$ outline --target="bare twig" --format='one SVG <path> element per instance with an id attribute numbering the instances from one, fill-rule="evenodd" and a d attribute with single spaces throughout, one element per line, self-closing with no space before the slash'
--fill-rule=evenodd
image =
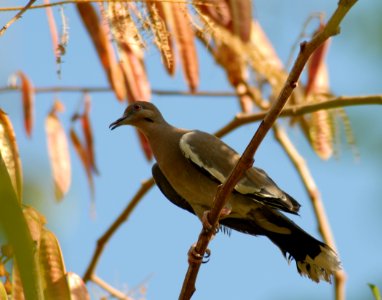
<path id="1" fill-rule="evenodd" d="M 246 149 L 224 184 L 219 187 L 210 212 L 208 215 L 209 221 L 214 229 L 217 225 L 221 211 L 225 204 L 229 194 L 232 190 L 243 174 L 253 164 L 253 157 L 261 142 L 276 120 L 296 85 L 303 69 L 310 56 L 325 40 L 339 32 L 339 25 L 342 20 L 351 7 L 356 3 L 356 0 L 340 0 L 336 10 L 328 22 L 324 30 L 318 34 L 309 42 L 302 43 L 300 47 L 300 52 L 277 99 L 274 103 L 262 122 Z M 179 299 L 190 299 L 195 291 L 195 282 L 201 264 L 190 260 L 188 270 L 185 277 Z M 195 247 L 196 253 L 203 257 L 214 230 L 207 230 L 203 227 Z"/>
<path id="2" fill-rule="evenodd" d="M 49 7 L 59 6 L 67 4 L 87 3 L 112 2 L 146 2 L 146 0 L 62 0 L 64 1 L 51 2 L 53 3 L 45 4 L 41 4 L 29 7 L 29 9 L 39 9 Z M 204 1 L 191 1 L 183 0 L 185 1 L 179 0 L 149 0 L 152 1 L 168 2 L 177 3 L 185 3 L 197 5 L 215 5 L 212 3 L 207 3 Z M 15 7 L 10 7 L 0 8 L 0 12 L 12 11 L 16 11 L 21 9 L 24 7 L 17 6 Z"/>
<path id="3" fill-rule="evenodd" d="M 285 107 L 281 112 L 280 117 L 285 117 L 298 116 L 314 112 L 320 110 L 336 109 L 336 108 L 348 106 L 367 105 L 382 105 L 382 95 L 371 95 L 369 96 L 362 96 L 348 97 L 344 96 L 332 98 L 325 101 L 313 103 L 307 103 Z M 265 112 L 261 112 L 253 114 L 243 114 L 241 113 L 237 115 L 227 124 L 216 132 L 215 135 L 219 137 L 223 136 L 237 128 L 243 125 L 254 122 L 262 120 L 268 112 L 264 111 Z"/>
<path id="4" fill-rule="evenodd" d="M 2 36 L 9 27 L 16 21 L 21 18 L 21 17 L 25 11 L 29 9 L 36 0 L 30 0 L 25 7 L 21 7 L 18 9 L 16 9 L 20 11 L 8 22 L 0 29 L 0 36 Z"/>
<path id="5" fill-rule="evenodd" d="M 151 91 L 152 94 L 160 95 L 173 96 L 188 96 L 195 97 L 199 96 L 204 97 L 234 97 L 238 95 L 234 92 L 226 91 L 197 91 L 192 93 L 188 91 L 167 90 L 153 89 Z M 65 86 L 52 86 L 50 87 L 35 87 L 34 90 L 35 93 L 47 93 L 70 92 L 90 93 L 109 92 L 114 92 L 110 87 L 97 87 Z M 6 86 L 0 87 L 0 93 L 15 92 L 21 91 L 21 86 L 15 85 L 10 86 Z"/>
<path id="6" fill-rule="evenodd" d="M 93 254 L 93 256 L 85 273 L 83 277 L 84 282 L 89 281 L 92 277 L 97 264 L 100 257 L 106 244 L 122 223 L 126 221 L 136 206 L 147 192 L 154 184 L 154 180 L 155 179 L 151 178 L 144 181 L 139 189 L 130 202 L 124 210 L 106 231 L 102 236 L 98 239 L 96 248 Z"/>
<path id="7" fill-rule="evenodd" d="M 337 250 L 332 232 L 319 191 L 304 159 L 298 152 L 284 130 L 276 124 L 273 127 L 276 140 L 279 142 L 295 167 L 311 200 L 316 218 L 318 223 L 318 229 L 325 242 L 326 243 L 339 254 Z M 340 270 L 335 273 L 335 299 L 340 300 L 345 300 L 345 289 L 346 275 L 343 270 Z"/>
<path id="8" fill-rule="evenodd" d="M 123 300 L 134 300 L 130 297 L 129 297 L 122 292 L 117 289 L 113 287 L 109 284 L 94 274 L 92 274 L 90 280 L 94 283 L 96 284 L 109 293 L 110 293 L 110 295 L 118 299 Z"/>
<path id="9" fill-rule="evenodd" d="M 280 117 L 298 116 L 314 112 L 319 110 L 330 109 L 335 109 L 340 107 L 364 105 L 382 105 L 382 95 L 368 95 L 366 96 L 344 96 L 334 97 L 322 102 L 315 102 L 296 105 L 291 105 L 284 108 L 281 113 Z M 110 87 L 80 86 L 50 86 L 48 87 L 34 87 L 34 93 L 57 93 L 66 92 L 93 93 L 114 92 Z M 197 91 L 193 93 L 188 91 L 152 89 L 151 93 L 160 96 L 179 96 L 202 97 L 236 97 L 238 93 L 227 91 Z M 269 111 L 259 112 L 260 113 L 248 114 L 240 113 L 233 118 L 233 120 L 219 130 L 215 135 L 222 136 L 235 129 L 243 125 L 262 120 Z M 0 87 L 0 93 L 17 92 L 21 92 L 21 86 L 15 85 L 10 86 L 4 86 Z"/>

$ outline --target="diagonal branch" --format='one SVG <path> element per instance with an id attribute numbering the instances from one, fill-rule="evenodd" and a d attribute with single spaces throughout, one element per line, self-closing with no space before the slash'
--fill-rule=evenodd
<path id="1" fill-rule="evenodd" d="M 142 198 L 146 194 L 149 189 L 153 187 L 154 183 L 154 178 L 149 178 L 142 183 L 140 188 L 134 196 L 130 202 L 124 210 L 106 231 L 102 236 L 98 239 L 96 248 L 93 254 L 93 256 L 83 277 L 83 281 L 86 283 L 87 281 L 91 280 L 100 257 L 106 244 L 112 236 L 121 225 L 122 223 L 126 221 Z"/>
<path id="2" fill-rule="evenodd" d="M 350 9 L 356 2 L 356 0 L 340 0 L 336 10 L 329 20 L 323 31 L 318 34 L 309 42 L 305 42 L 300 45 L 300 52 L 277 99 L 272 106 L 270 110 L 266 115 L 246 149 L 224 184 L 219 187 L 214 199 L 214 203 L 208 216 L 212 228 L 216 228 L 221 211 L 225 204 L 229 194 L 247 169 L 252 166 L 254 154 L 267 133 L 270 130 L 297 84 L 302 71 L 310 56 L 325 40 L 339 32 L 339 25 L 342 20 Z M 195 291 L 195 284 L 197 275 L 200 267 L 200 263 L 190 261 L 188 270 L 185 277 L 179 299 L 190 299 Z M 213 234 L 213 230 L 207 230 L 203 228 L 199 236 L 195 249 L 196 253 L 203 257 L 209 242 Z"/>
<path id="3" fill-rule="evenodd" d="M 0 36 L 2 36 L 5 32 L 13 23 L 19 19 L 20 19 L 24 12 L 30 8 L 36 0 L 30 0 L 26 5 L 25 7 L 20 7 L 20 11 L 8 22 L 0 29 Z"/>
<path id="4" fill-rule="evenodd" d="M 327 244 L 339 255 L 330 226 L 320 194 L 315 182 L 305 161 L 301 155 L 300 155 L 284 130 L 276 124 L 273 127 L 275 137 L 282 147 L 295 167 L 311 200 L 314 211 L 318 224 L 318 229 L 326 244 Z M 335 299 L 340 300 L 345 300 L 345 287 L 346 275 L 343 270 L 340 270 L 335 273 Z"/>
<path id="5" fill-rule="evenodd" d="M 350 97 L 342 96 L 329 99 L 327 101 L 307 103 L 296 105 L 288 106 L 283 109 L 280 114 L 280 117 L 284 117 L 299 116 L 321 110 L 325 110 L 334 109 L 347 106 L 370 105 L 382 105 L 382 95 L 370 95 L 368 96 L 358 96 Z M 237 128 L 243 125 L 262 120 L 268 112 L 262 112 L 251 114 L 245 114 L 241 113 L 235 116 L 230 122 L 220 129 L 215 133 L 216 136 L 221 137 L 227 134 Z"/>

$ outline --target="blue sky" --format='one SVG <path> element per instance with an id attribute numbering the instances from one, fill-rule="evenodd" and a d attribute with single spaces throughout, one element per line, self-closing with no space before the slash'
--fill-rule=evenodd
<path id="1" fill-rule="evenodd" d="M 22 116 L 20 95 L 16 93 L 0 94 L 0 107 L 8 112 L 16 130 L 27 185 L 26 202 L 34 202 L 47 217 L 49 226 L 59 238 L 68 270 L 82 275 L 90 259 L 97 239 L 114 220 L 138 189 L 141 181 L 151 176 L 151 164 L 145 161 L 132 128 L 124 127 L 111 133 L 107 126 L 122 114 L 124 106 L 116 101 L 112 93 L 92 94 L 92 124 L 95 135 L 95 149 L 100 175 L 96 177 L 95 218 L 91 217 L 91 202 L 85 174 L 72 148 L 73 180 L 72 188 L 62 203 L 55 203 L 45 138 L 44 124 L 46 115 L 56 97 L 66 105 L 66 113 L 61 115 L 65 127 L 69 128 L 69 119 L 81 99 L 79 93 L 42 94 L 36 96 L 36 119 L 32 140 L 27 139 L 22 127 Z M 348 274 L 347 289 L 348 299 L 372 299 L 366 283 L 371 282 L 382 286 L 381 194 L 381 108 L 376 106 L 347 108 L 361 157 L 359 161 L 355 161 L 350 149 L 342 142 L 339 157 L 325 162 L 318 160 L 297 128 L 288 128 L 288 132 L 300 152 L 306 159 L 322 195 L 345 270 Z M 147 288 L 146 299 L 177 299 L 187 267 L 187 250 L 196 240 L 201 227 L 199 221 L 193 216 L 173 206 L 154 188 L 147 194 L 127 223 L 123 225 L 109 243 L 96 271 L 100 277 L 120 289 L 132 289 L 144 283 Z M 256 238 L 234 232 L 230 237 L 219 234 L 211 243 L 212 256 L 209 263 L 201 267 L 194 299 L 331 299 L 333 287 L 326 283 L 317 284 L 299 276 L 293 261 L 289 267 L 277 247 L 264 237 Z M 62 67 L 62 79 L 57 78 L 45 10 L 30 10 L 0 38 L 0 54 L 2 65 L 0 73 L 0 86 L 6 85 L 8 75 L 20 69 L 32 79 L 35 86 L 71 85 L 82 86 L 107 86 L 106 79 L 90 40 L 81 24 L 74 8 L 67 4 L 65 11 L 69 19 L 69 43 Z M 382 94 L 381 23 L 376 12 L 382 8 L 378 0 L 359 1 L 343 22 L 342 33 L 331 42 L 328 59 L 332 93 L 339 95 Z M 328 17 L 335 8 L 335 1 L 280 1 L 255 1 L 254 14 L 263 26 L 281 59 L 285 62 L 307 16 L 313 12 L 324 11 Z M 240 110 L 235 98 L 220 99 L 166 96 L 153 96 L 152 100 L 161 110 L 168 121 L 176 126 L 214 132 L 230 120 Z M 261 145 L 256 157 L 256 164 L 265 170 L 278 184 L 302 204 L 300 217 L 292 218 L 308 232 L 319 238 L 316 223 L 309 200 L 296 172 L 270 133 Z M 146 69 L 154 89 L 186 90 L 180 69 L 174 78 L 169 78 L 160 63 L 160 56 L 151 44 L 146 54 Z M 199 46 L 201 77 L 200 90 L 230 90 L 224 74 Z M 241 153 L 259 124 L 250 124 L 228 135 L 223 139 Z M 90 283 L 89 288 L 92 298 L 97 299 L 105 293 Z M 4 24 L 14 13 L 0 13 L 0 25 Z M 24 1 L 2 1 L 1 6 L 20 4 Z"/>

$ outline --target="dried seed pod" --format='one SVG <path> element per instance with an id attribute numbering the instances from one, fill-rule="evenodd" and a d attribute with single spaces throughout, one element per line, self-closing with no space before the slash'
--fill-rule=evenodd
<path id="1" fill-rule="evenodd" d="M 57 116 L 57 111 L 63 106 L 61 102 L 56 101 L 51 111 L 48 115 L 45 122 L 45 126 L 48 150 L 54 183 L 56 200 L 61 200 L 69 189 L 71 182 L 71 164 L 68 143 L 66 134 Z"/>
<path id="2" fill-rule="evenodd" d="M 9 118 L 5 112 L 0 109 L 0 153 L 3 160 L 7 169 L 11 179 L 12 184 L 18 199 L 21 204 L 22 198 L 22 167 L 15 135 L 12 124 Z"/>

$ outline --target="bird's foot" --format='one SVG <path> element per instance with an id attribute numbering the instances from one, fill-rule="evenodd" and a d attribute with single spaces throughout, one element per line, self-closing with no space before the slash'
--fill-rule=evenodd
<path id="1" fill-rule="evenodd" d="M 210 210 L 205 210 L 202 217 L 202 222 L 203 228 L 205 231 L 206 232 L 210 232 L 208 231 L 214 230 L 214 234 L 216 234 L 217 233 L 219 228 L 219 224 L 216 225 L 214 229 L 210 222 L 208 216 L 210 212 Z"/>
<path id="2" fill-rule="evenodd" d="M 188 252 L 188 262 L 198 264 L 203 263 L 203 264 L 208 262 L 211 254 L 210 248 L 209 250 L 208 247 L 203 255 L 197 252 L 196 249 L 196 244 L 193 244 L 190 248 Z"/>
<path id="3" fill-rule="evenodd" d="M 220 214 L 220 218 L 228 216 L 231 212 L 232 211 L 231 208 L 226 207 L 222 207 L 224 208 L 222 209 Z"/>
<path id="4" fill-rule="evenodd" d="M 214 236 L 219 230 L 219 223 L 217 223 L 214 229 L 210 222 L 208 216 L 210 212 L 210 210 L 205 210 L 202 217 L 202 221 L 203 227 L 205 231 L 209 231 L 214 230 Z M 231 212 L 231 208 L 225 207 L 223 207 L 220 214 L 220 218 L 228 216 Z"/>

